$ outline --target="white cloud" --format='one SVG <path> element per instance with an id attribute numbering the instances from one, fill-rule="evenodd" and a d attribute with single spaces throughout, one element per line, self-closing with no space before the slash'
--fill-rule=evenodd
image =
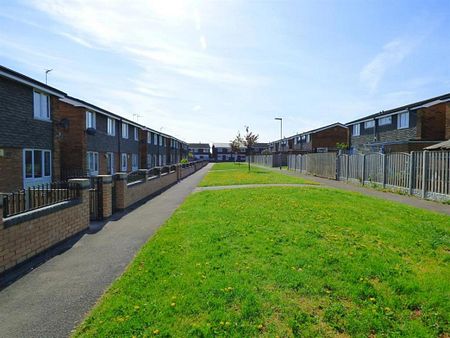
<path id="1" fill-rule="evenodd" d="M 412 41 L 397 39 L 386 44 L 381 52 L 374 57 L 369 63 L 364 66 L 360 73 L 360 80 L 369 88 L 371 92 L 375 91 L 386 72 L 391 68 L 401 63 L 412 51 L 417 44 L 415 41 Z"/>
<path id="2" fill-rule="evenodd" d="M 202 35 L 200 38 L 200 44 L 203 50 L 205 50 L 207 48 L 207 44 L 205 36 Z"/>

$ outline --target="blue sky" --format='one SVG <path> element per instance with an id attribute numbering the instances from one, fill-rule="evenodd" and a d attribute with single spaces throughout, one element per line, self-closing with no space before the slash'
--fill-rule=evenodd
<path id="1" fill-rule="evenodd" d="M 140 114 L 138 122 L 190 142 L 227 142 L 247 124 L 264 142 L 279 138 L 279 124 L 273 118 L 280 116 L 284 118 L 284 136 L 338 122 L 346 122 L 362 116 L 430 97 L 450 92 L 450 1 L 252 1 L 139 0 L 129 1 L 94 0 L 86 1 L 60 0 L 12 1 L 0 0 L 0 63 L 39 80 L 44 80 L 44 70 L 50 67 L 49 84 L 77 97 L 132 119 L 134 114 Z"/>

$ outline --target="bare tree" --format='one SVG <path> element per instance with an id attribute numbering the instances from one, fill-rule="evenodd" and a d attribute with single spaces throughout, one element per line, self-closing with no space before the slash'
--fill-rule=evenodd
<path id="1" fill-rule="evenodd" d="M 243 143 L 246 148 L 246 150 L 248 161 L 248 168 L 249 172 L 251 170 L 250 157 L 252 154 L 253 148 L 257 141 L 258 141 L 259 135 L 252 132 L 250 130 L 249 126 L 245 126 L 246 133 L 243 140 Z"/>

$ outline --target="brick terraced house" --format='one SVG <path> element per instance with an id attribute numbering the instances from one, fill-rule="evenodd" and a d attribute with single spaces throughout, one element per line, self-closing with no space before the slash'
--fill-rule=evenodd
<path id="1" fill-rule="evenodd" d="M 59 153 L 57 137 L 54 132 L 55 128 L 61 121 L 55 116 L 53 102 L 64 97 L 65 93 L 0 65 L 0 192 L 7 192 L 40 184 L 49 183 L 53 180 L 59 180 Z"/>
<path id="2" fill-rule="evenodd" d="M 246 160 L 246 155 L 245 148 L 241 148 L 240 152 L 236 154 L 231 151 L 231 147 L 229 143 L 213 143 L 212 150 L 212 157 L 215 162 L 231 162 L 233 161 L 242 162 Z"/>
<path id="3" fill-rule="evenodd" d="M 82 177 L 133 171 L 143 168 L 177 163 L 188 155 L 187 144 L 169 135 L 163 134 L 82 100 L 72 97 L 61 91 L 0 65 L 0 192 L 8 192 L 73 177 Z"/>
<path id="4" fill-rule="evenodd" d="M 350 130 L 350 146 L 353 151 L 362 152 L 384 151 L 385 152 L 408 152 L 422 149 L 450 138 L 450 94 L 445 94 L 440 96 L 417 102 L 364 117 L 348 123 L 347 124 Z"/>
<path id="5" fill-rule="evenodd" d="M 340 143 L 347 144 L 348 140 L 348 127 L 340 123 L 335 123 L 326 126 L 295 135 L 285 139 L 276 141 L 270 144 L 270 150 L 274 153 L 287 153 L 298 154 L 322 152 L 333 152 L 337 151 L 337 144 Z"/>
<path id="6" fill-rule="evenodd" d="M 198 160 L 209 160 L 210 158 L 210 145 L 207 143 L 189 143 L 188 146 L 189 146 L 189 150 L 192 155 L 193 159 Z"/>
<path id="7" fill-rule="evenodd" d="M 119 172 L 128 172 L 138 170 L 140 166 L 140 143 L 141 131 L 144 127 L 82 100 L 70 97 L 55 99 L 55 116 L 65 121 L 65 127 L 59 128 L 61 156 L 61 172 L 64 177 L 89 176 L 112 174 Z"/>

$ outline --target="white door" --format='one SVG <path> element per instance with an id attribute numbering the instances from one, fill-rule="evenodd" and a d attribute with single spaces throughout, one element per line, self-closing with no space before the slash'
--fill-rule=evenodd
<path id="1" fill-rule="evenodd" d="M 88 172 L 89 176 L 97 176 L 99 173 L 99 162 L 98 153 L 96 152 L 87 152 L 87 160 Z"/>
<path id="2" fill-rule="evenodd" d="M 109 175 L 113 175 L 115 171 L 114 168 L 114 154 L 115 153 L 109 152 L 106 154 L 107 158 L 107 174 Z"/>
<path id="3" fill-rule="evenodd" d="M 50 183 L 52 182 L 52 168 L 51 151 L 44 149 L 23 149 L 23 185 L 24 189 L 38 185 Z"/>
<path id="4" fill-rule="evenodd" d="M 122 153 L 121 156 L 121 171 L 123 172 L 127 172 L 128 170 L 127 159 L 127 155 L 126 153 Z"/>

